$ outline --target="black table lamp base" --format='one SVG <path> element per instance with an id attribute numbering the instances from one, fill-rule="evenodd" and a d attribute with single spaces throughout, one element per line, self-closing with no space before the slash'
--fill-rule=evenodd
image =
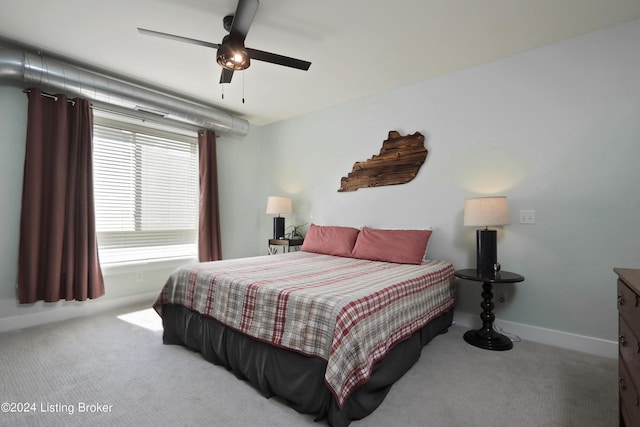
<path id="1" fill-rule="evenodd" d="M 273 239 L 279 239 L 284 238 L 285 222 L 285 218 L 283 217 L 277 216 L 279 217 L 274 217 L 274 223 L 273 227 L 274 233 Z"/>
<path id="2" fill-rule="evenodd" d="M 476 230 L 477 246 L 477 270 L 478 274 L 484 277 L 494 277 L 497 261 L 497 231 L 488 229 L 482 229 Z"/>

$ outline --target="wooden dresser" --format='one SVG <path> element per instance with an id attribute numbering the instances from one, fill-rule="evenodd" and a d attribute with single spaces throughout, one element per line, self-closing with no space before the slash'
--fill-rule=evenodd
<path id="1" fill-rule="evenodd" d="M 640 269 L 630 269 L 614 268 L 614 272 L 618 275 L 617 288 L 617 300 L 619 315 L 619 388 L 620 424 L 629 427 L 640 427 Z"/>

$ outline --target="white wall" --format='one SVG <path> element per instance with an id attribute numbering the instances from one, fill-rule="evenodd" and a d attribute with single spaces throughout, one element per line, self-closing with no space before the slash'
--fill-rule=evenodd
<path id="1" fill-rule="evenodd" d="M 267 241 L 260 238 L 260 231 L 261 221 L 265 218 L 266 198 L 260 197 L 265 180 L 265 164 L 260 154 L 261 146 L 261 128 L 253 126 L 246 137 L 220 136 L 217 140 L 217 151 L 220 213 L 221 221 L 222 254 L 224 259 L 236 258 L 266 254 Z"/>
<path id="2" fill-rule="evenodd" d="M 15 299 L 16 293 L 18 252 L 21 198 L 22 194 L 23 167 L 25 151 L 27 98 L 19 89 L 0 86 L 0 229 L 0 301 L 11 298 Z"/>
<path id="3" fill-rule="evenodd" d="M 272 184 L 266 192 L 288 194 L 294 198 L 294 213 L 287 224 L 313 221 L 320 224 L 391 227 L 433 227 L 435 231 L 429 246 L 431 257 L 451 260 L 457 269 L 474 267 L 475 230 L 462 225 L 464 198 L 482 195 L 507 195 L 511 210 L 511 223 L 499 232 L 498 257 L 504 269 L 525 275 L 525 282 L 513 285 L 497 285 L 494 290 L 507 293 L 507 303 L 497 304 L 496 315 L 502 320 L 612 341 L 616 339 L 617 321 L 614 267 L 640 267 L 640 196 L 638 188 L 640 181 L 640 21 L 635 21 L 425 82 L 264 127 L 262 136 Z M 390 129 L 403 133 L 423 132 L 429 154 L 416 179 L 406 184 L 339 193 L 340 178 L 350 172 L 353 164 L 376 154 Z M 460 282 L 458 310 L 476 315 L 480 312 L 480 285 Z M 536 225 L 519 225 L 519 209 L 536 209 Z M 269 235 L 269 223 L 263 223 L 262 235 Z"/>

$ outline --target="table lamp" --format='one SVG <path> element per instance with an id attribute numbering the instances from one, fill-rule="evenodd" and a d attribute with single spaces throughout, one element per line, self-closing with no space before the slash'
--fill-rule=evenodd
<path id="1" fill-rule="evenodd" d="M 479 198 L 473 198 L 465 200 L 464 217 L 464 226 L 482 226 L 485 228 L 476 230 L 477 250 L 477 261 L 476 266 L 478 274 L 485 277 L 494 277 L 499 268 L 497 261 L 497 231 L 487 227 L 505 225 L 509 224 L 509 211 L 506 197 L 483 197 Z"/>
<path id="2" fill-rule="evenodd" d="M 284 238 L 285 222 L 285 218 L 280 216 L 282 214 L 290 214 L 292 211 L 292 206 L 291 199 L 286 197 L 273 196 L 269 196 L 267 201 L 266 214 L 278 215 L 274 218 L 273 233 L 274 231 L 273 239 L 279 239 Z"/>

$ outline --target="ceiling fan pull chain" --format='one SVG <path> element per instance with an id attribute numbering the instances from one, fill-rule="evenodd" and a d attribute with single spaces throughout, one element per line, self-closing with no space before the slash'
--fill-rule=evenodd
<path id="1" fill-rule="evenodd" d="M 243 85 L 242 92 L 243 90 L 242 100 L 243 105 L 245 102 L 244 94 L 245 90 L 245 74 L 243 71 L 242 75 Z"/>
<path id="2" fill-rule="evenodd" d="M 224 99 L 224 84 L 219 85 L 221 86 L 221 99 L 225 100 Z"/>

